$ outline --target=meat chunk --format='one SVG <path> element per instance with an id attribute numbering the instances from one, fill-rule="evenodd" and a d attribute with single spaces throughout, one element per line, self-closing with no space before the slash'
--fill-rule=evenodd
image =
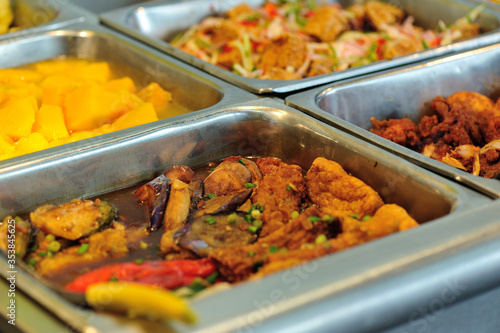
<path id="1" fill-rule="evenodd" d="M 364 4 L 365 8 L 366 18 L 369 23 L 377 30 L 381 30 L 384 25 L 390 25 L 401 22 L 404 17 L 404 12 L 400 9 L 390 4 L 378 1 L 370 1 Z"/>
<path id="2" fill-rule="evenodd" d="M 303 29 L 304 32 L 313 36 L 324 42 L 333 42 L 339 34 L 349 28 L 349 25 L 346 17 L 344 16 L 339 8 L 332 6 L 324 6 L 313 15 L 307 22 Z"/>
<path id="3" fill-rule="evenodd" d="M 217 24 L 208 27 L 205 31 L 206 34 L 210 36 L 210 39 L 214 45 L 223 45 L 228 43 L 233 40 L 238 38 L 240 34 L 240 30 L 237 24 L 234 23 L 230 20 L 220 19 Z"/>
<path id="4" fill-rule="evenodd" d="M 381 197 L 370 187 L 360 180 L 346 173 L 345 171 L 338 163 L 319 157 L 314 161 L 306 175 L 307 189 L 308 196 L 313 203 L 324 209 L 328 208 L 353 213 L 359 216 L 373 215 L 377 209 L 384 205 Z"/>
<path id="5" fill-rule="evenodd" d="M 338 60 L 333 58 L 320 58 L 312 61 L 307 76 L 310 77 L 324 74 L 328 74 L 336 70 L 336 69 L 338 65 Z"/>
<path id="6" fill-rule="evenodd" d="M 373 117 L 369 120 L 371 120 L 373 127 L 370 131 L 375 134 L 399 144 L 414 150 L 420 150 L 421 144 L 417 126 L 411 119 L 405 118 L 400 119 L 378 120 Z"/>
<path id="7" fill-rule="evenodd" d="M 411 38 L 401 38 L 389 40 L 384 43 L 383 54 L 384 59 L 391 59 L 397 57 L 424 50 L 423 44 L 419 40 Z"/>
<path id="8" fill-rule="evenodd" d="M 264 48 L 261 59 L 261 66 L 266 69 L 268 68 L 277 67 L 285 69 L 289 67 L 297 69 L 301 66 L 305 59 L 307 52 L 306 43 L 303 38 L 296 34 L 289 33 L 279 37 L 274 40 Z"/>
<path id="9" fill-rule="evenodd" d="M 260 235 L 264 236 L 281 227 L 289 221 L 293 211 L 299 211 L 301 203 L 305 196 L 305 181 L 302 173 L 302 169 L 297 165 L 289 165 L 280 161 L 275 158 L 277 164 L 273 164 L 272 159 L 267 159 L 264 161 L 257 160 L 257 165 L 262 165 L 268 163 L 276 168 L 269 168 L 265 171 L 265 175 L 259 185 L 255 190 L 251 199 L 253 203 L 264 207 L 262 216 L 263 226 Z"/>
<path id="10" fill-rule="evenodd" d="M 50 234 L 71 240 L 75 240 L 89 235 L 108 223 L 115 217 L 115 211 L 107 202 L 102 202 L 98 199 L 94 201 L 88 200 L 80 200 L 76 199 L 69 202 L 57 206 L 51 205 L 45 205 L 38 208 L 30 214 L 30 218 L 34 226 Z"/>
<path id="11" fill-rule="evenodd" d="M 265 237 L 261 237 L 253 244 L 238 247 L 224 248 L 220 248 L 211 252 L 209 257 L 213 259 L 218 267 L 220 272 L 231 281 L 241 281 L 247 278 L 258 270 L 265 263 L 265 259 L 270 253 L 281 250 L 286 251 L 291 251 L 300 249 L 303 244 L 314 243 L 319 235 L 326 235 L 326 237 L 334 237 L 339 231 L 339 226 L 337 222 L 333 221 L 321 220 L 321 214 L 316 207 L 310 207 L 282 228 L 276 230 Z M 320 221 L 317 220 L 309 217 L 317 217 Z"/>
<path id="12" fill-rule="evenodd" d="M 72 246 L 65 249 L 57 253 L 52 257 L 47 257 L 37 263 L 35 267 L 37 272 L 43 276 L 48 276 L 56 273 L 64 269 L 84 263 L 96 262 L 103 259 L 121 257 L 127 255 L 129 251 L 124 229 L 118 229 L 110 228 L 103 231 L 92 234 L 83 244 L 88 244 L 88 250 L 82 251 L 82 245 Z"/>

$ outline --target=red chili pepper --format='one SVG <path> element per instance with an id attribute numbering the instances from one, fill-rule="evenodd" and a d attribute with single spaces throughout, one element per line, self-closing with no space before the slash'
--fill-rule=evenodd
<path id="1" fill-rule="evenodd" d="M 241 24 L 245 26 L 250 26 L 255 27 L 257 26 L 257 22 L 253 21 L 243 20 L 239 22 L 241 23 Z"/>
<path id="2" fill-rule="evenodd" d="M 215 272 L 216 268 L 211 259 L 188 260 L 154 261 L 145 261 L 141 264 L 134 262 L 121 263 L 106 265 L 79 276 L 65 287 L 66 290 L 71 292 L 84 293 L 87 287 L 98 282 L 108 281 L 115 279 L 122 281 L 131 281 L 161 287 L 167 289 L 173 289 L 192 284 L 193 280 L 198 277 L 205 278 Z"/>
<path id="3" fill-rule="evenodd" d="M 385 39 L 381 38 L 380 37 L 377 41 L 377 44 L 376 53 L 379 60 L 383 59 L 383 50 L 382 48 L 386 41 Z"/>
<path id="4" fill-rule="evenodd" d="M 440 45 L 442 38 L 440 37 L 436 37 L 430 44 L 431 47 L 435 47 Z"/>
<path id="5" fill-rule="evenodd" d="M 227 53 L 232 51 L 234 47 L 230 46 L 226 44 L 227 45 L 222 46 L 221 50 L 223 53 Z"/>
<path id="6" fill-rule="evenodd" d="M 304 17 L 308 18 L 312 17 L 316 15 L 316 11 L 312 10 L 308 10 L 304 15 Z"/>
<path id="7" fill-rule="evenodd" d="M 266 2 L 265 5 L 265 9 L 268 15 L 272 17 L 279 16 L 279 14 L 277 10 L 277 8 L 275 4 L 270 2 Z"/>

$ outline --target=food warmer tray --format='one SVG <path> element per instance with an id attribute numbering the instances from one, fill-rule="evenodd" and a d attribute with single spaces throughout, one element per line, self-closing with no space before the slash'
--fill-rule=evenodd
<path id="1" fill-rule="evenodd" d="M 420 60 L 491 44 L 500 41 L 500 12 L 488 9 L 481 14 L 478 22 L 485 33 L 476 37 L 454 43 L 449 45 L 431 49 L 412 54 L 399 57 L 389 61 L 382 61 L 337 72 L 320 76 L 294 80 L 267 80 L 247 78 L 234 74 L 188 54 L 175 48 L 165 41 L 173 39 L 176 34 L 196 23 L 207 16 L 225 12 L 242 1 L 236 0 L 171 0 L 145 3 L 120 8 L 99 14 L 101 21 L 105 24 L 140 40 L 182 60 L 244 89 L 257 94 L 274 93 L 278 94 L 294 92 L 303 89 L 364 74 L 402 65 Z M 463 16 L 476 5 L 467 1 L 431 0 L 403 0 L 396 3 L 407 13 L 414 16 L 416 24 L 426 28 L 435 28 L 439 18 L 448 24 Z M 263 0 L 245 1 L 252 5 L 261 5 Z M 356 1 L 338 1 L 345 7 Z"/>
<path id="2" fill-rule="evenodd" d="M 165 126 L 173 123 L 181 123 L 193 118 L 200 117 L 205 111 L 249 100 L 256 99 L 254 95 L 211 76 L 123 35 L 105 27 L 84 23 L 80 23 L 60 30 L 36 33 L 13 40 L 0 41 L 0 52 L 2 56 L 2 62 L 0 68 L 9 68 L 63 56 L 91 59 L 110 62 L 124 75 L 128 75 L 145 85 L 151 82 L 157 82 L 172 93 L 173 100 L 192 112 L 143 125 L 64 145 L 34 153 L 0 161 L 0 170 L 7 169 L 20 162 L 31 160 L 35 161 L 52 155 L 63 154 L 68 151 L 84 149 L 96 143 L 121 137 L 129 137 L 161 126 Z"/>
<path id="3" fill-rule="evenodd" d="M 154 323 L 121 318 L 93 311 L 79 304 L 72 303 L 44 280 L 31 275 L 21 262 L 17 263 L 17 288 L 67 325 L 84 332 L 188 332 L 275 331 L 279 328 L 291 332 L 309 331 L 313 327 L 331 332 L 372 331 L 406 322 L 415 310 L 439 295 L 448 278 L 468 285 L 454 300 L 458 303 L 500 282 L 500 276 L 489 273 L 500 268 L 499 246 L 483 258 L 481 248 L 500 234 L 500 222 L 497 214 L 500 202 L 489 198 L 325 124 L 274 99 L 264 98 L 207 112 L 197 119 L 153 129 L 138 136 L 117 138 L 96 144 L 83 151 L 69 151 L 50 158 L 40 158 L 15 165 L 1 173 L 2 195 L 0 199 L 0 215 L 28 212 L 45 203 L 61 203 L 75 198 L 92 197 L 154 178 L 172 165 L 183 164 L 195 168 L 232 155 L 251 156 L 274 156 L 308 168 L 315 158 L 321 156 L 337 161 L 346 171 L 359 178 L 376 190 L 387 203 L 396 203 L 404 207 L 422 226 L 393 235 L 252 281 L 243 283 L 191 302 L 200 322 L 194 326 L 171 323 L 169 327 Z M 8 270 L 5 256 L 0 256 L 0 270 L 5 278 Z M 314 315 L 303 316 L 310 309 L 315 309 Z"/>
<path id="4" fill-rule="evenodd" d="M 27 34 L 58 29 L 73 24 L 84 21 L 95 24 L 98 24 L 98 17 L 94 14 L 80 7 L 68 3 L 68 1 L 52 0 L 46 0 L 42 1 L 34 0 L 11 0 L 14 13 L 14 25 L 22 27 L 22 29 L 4 34 L 0 34 L 0 41 L 7 39 L 22 37 Z"/>
<path id="5" fill-rule="evenodd" d="M 366 140 L 424 167 L 464 184 L 493 197 L 500 197 L 500 184 L 498 180 L 479 177 L 437 161 L 371 133 L 368 129 L 372 128 L 370 117 L 378 119 L 401 118 L 406 117 L 418 122 L 430 109 L 430 102 L 437 96 L 447 97 L 458 91 L 474 91 L 490 97 L 496 100 L 500 95 L 500 44 L 499 44 L 451 56 L 407 66 L 396 70 L 390 70 L 357 79 L 348 80 L 342 83 L 323 86 L 286 97 L 286 104 L 297 108 L 336 127 L 342 128 Z"/>

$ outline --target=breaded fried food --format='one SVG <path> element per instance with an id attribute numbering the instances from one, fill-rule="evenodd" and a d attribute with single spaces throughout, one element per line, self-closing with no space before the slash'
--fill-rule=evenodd
<path id="1" fill-rule="evenodd" d="M 355 214 L 361 217 L 368 215 L 372 215 L 384 204 L 377 192 L 360 180 L 348 174 L 338 163 L 319 157 L 314 161 L 306 175 L 307 191 L 307 195 L 312 202 L 323 209 L 333 209 L 339 211 L 344 211 Z"/>
<path id="2" fill-rule="evenodd" d="M 104 231 L 92 234 L 83 244 L 88 244 L 88 247 L 84 252 L 81 245 L 69 247 L 57 253 L 52 257 L 44 257 L 35 267 L 37 272 L 45 277 L 56 273 L 70 266 L 75 266 L 84 263 L 96 262 L 106 258 L 116 258 L 126 256 L 129 252 L 125 231 L 124 229 L 119 229 L 109 228 Z"/>
<path id="3" fill-rule="evenodd" d="M 115 215 L 115 209 L 106 202 L 101 201 L 97 198 L 95 201 L 89 200 L 80 200 L 76 199 L 69 202 L 56 206 L 49 204 L 38 207 L 35 211 L 30 214 L 30 219 L 34 226 L 48 233 L 71 240 L 75 240 L 91 234 L 111 222 Z"/>
<path id="4" fill-rule="evenodd" d="M 305 262 L 319 258 L 325 255 L 353 247 L 391 234 L 409 229 L 418 226 L 418 223 L 400 206 L 393 204 L 386 204 L 379 208 L 373 217 L 366 216 L 366 218 L 360 220 L 353 217 L 344 212 L 327 209 L 315 213 L 324 218 L 329 215 L 331 223 L 340 223 L 342 232 L 334 238 L 328 239 L 325 237 L 322 239 L 316 238 L 315 242 L 307 244 L 305 249 L 303 245 L 300 249 L 272 253 L 267 255 L 265 262 L 256 274 L 251 277 L 258 277 L 298 265 Z"/>
<path id="5" fill-rule="evenodd" d="M 264 207 L 262 219 L 263 225 L 260 235 L 262 237 L 267 235 L 290 221 L 292 211 L 299 211 L 300 206 L 306 192 L 304 179 L 301 167 L 297 165 L 290 165 L 273 158 L 266 158 L 257 160 L 257 165 L 263 168 L 264 177 L 255 190 L 251 199 L 254 204 L 258 203 L 259 205 Z"/>
<path id="6" fill-rule="evenodd" d="M 405 15 L 403 11 L 399 8 L 390 4 L 379 1 L 370 1 L 365 3 L 365 13 L 367 21 L 373 25 L 376 30 L 381 30 L 383 26 L 387 25 L 391 25 L 402 21 Z"/>
<path id="7" fill-rule="evenodd" d="M 478 117 L 483 118 L 489 119 L 500 115 L 500 109 L 495 108 L 495 103 L 488 97 L 479 93 L 474 92 L 470 91 L 463 91 L 452 94 L 446 100 L 450 105 L 453 103 L 460 103 L 467 107 L 469 111 Z"/>
<path id="8" fill-rule="evenodd" d="M 290 251 L 299 250 L 303 244 L 314 243 L 318 236 L 323 235 L 327 237 L 332 237 L 337 234 L 340 230 L 338 222 L 331 220 L 321 219 L 322 214 L 317 207 L 312 206 L 306 210 L 296 218 L 292 220 L 285 226 L 276 230 L 267 236 L 259 238 L 255 243 L 248 245 L 236 247 L 220 248 L 211 252 L 209 257 L 215 261 L 221 274 L 231 281 L 241 281 L 247 278 L 259 269 L 266 262 L 266 258 L 272 253 L 280 251 Z M 318 221 L 312 217 L 318 218 Z"/>

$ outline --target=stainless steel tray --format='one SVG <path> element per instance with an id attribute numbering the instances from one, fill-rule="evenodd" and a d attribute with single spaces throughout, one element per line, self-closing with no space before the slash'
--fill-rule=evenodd
<path id="1" fill-rule="evenodd" d="M 241 2 L 240 0 L 169 0 L 129 6 L 100 14 L 100 18 L 103 23 L 140 40 L 184 61 L 256 94 L 273 93 L 288 93 L 315 86 L 393 67 L 454 52 L 475 48 L 500 41 L 500 12 L 488 9 L 482 13 L 479 19 L 479 23 L 484 31 L 480 36 L 457 42 L 450 45 L 431 49 L 408 55 L 402 56 L 389 61 L 382 61 L 337 72 L 330 74 L 296 80 L 266 80 L 245 78 L 210 64 L 173 47 L 165 41 L 171 39 L 179 32 L 188 28 L 206 16 L 222 13 Z M 448 24 L 465 15 L 475 5 L 469 2 L 442 0 L 401 0 L 396 3 L 409 14 L 415 17 L 416 24 L 425 28 L 434 28 L 440 18 Z M 355 1 L 337 1 L 344 6 L 351 5 Z M 263 4 L 262 0 L 246 1 L 253 5 Z"/>
<path id="2" fill-rule="evenodd" d="M 0 34 L 0 41 L 7 39 L 21 37 L 27 34 L 58 29 L 71 24 L 86 21 L 97 25 L 98 19 L 96 15 L 79 7 L 60 0 L 46 0 L 42 1 L 36 0 L 11 0 L 14 13 L 14 26 L 21 28 L 19 30 L 8 33 Z"/>
<path id="3" fill-rule="evenodd" d="M 403 157 L 417 164 L 464 184 L 493 197 L 500 197 L 500 181 L 475 176 L 432 159 L 369 132 L 372 127 L 370 117 L 383 119 L 407 117 L 415 121 L 420 120 L 429 109 L 429 104 L 434 97 L 439 96 L 446 97 L 458 91 L 474 91 L 497 99 L 500 95 L 500 44 L 495 45 L 432 61 L 408 66 L 394 71 L 387 71 L 362 78 L 349 80 L 342 83 L 324 86 L 286 97 L 286 104 L 300 109 L 309 114 L 337 127 L 342 128 L 356 135 Z"/>
<path id="4" fill-rule="evenodd" d="M 22 161 L 33 160 L 74 150 L 80 150 L 92 145 L 97 142 L 129 136 L 174 123 L 181 123 L 192 118 L 201 117 L 204 111 L 248 100 L 255 99 L 254 95 L 218 79 L 212 77 L 175 59 L 169 57 L 149 47 L 109 29 L 96 25 L 83 23 L 70 26 L 64 29 L 38 33 L 13 40 L 0 41 L 0 52 L 2 56 L 1 68 L 15 67 L 61 56 L 65 56 L 106 61 L 117 67 L 122 75 L 128 75 L 142 83 L 157 82 L 172 93 L 174 101 L 192 111 L 183 115 L 165 119 L 144 125 L 76 142 L 34 153 L 0 161 L 0 169 L 5 169 Z"/>
<path id="5" fill-rule="evenodd" d="M 26 271 L 21 263 L 17 264 L 18 288 L 63 322 L 85 332 L 158 332 L 172 330 L 179 331 L 220 332 L 244 330 L 258 331 L 269 326 L 289 331 L 314 328 L 319 322 L 321 330 L 343 332 L 342 326 L 352 321 L 354 312 L 347 315 L 339 302 L 364 309 L 366 315 L 357 317 L 350 329 L 355 330 L 370 325 L 372 332 L 383 325 L 400 323 L 408 317 L 416 304 L 440 293 L 440 279 L 401 280 L 404 274 L 416 274 L 415 269 L 430 268 L 437 263 L 441 277 L 455 271 L 439 262 L 468 248 L 481 245 L 485 240 L 500 234 L 500 222 L 497 218 L 498 202 L 404 160 L 322 123 L 275 100 L 266 98 L 214 110 L 199 119 L 156 129 L 137 137 L 119 138 L 98 144 L 86 152 L 71 151 L 52 159 L 20 164 L 0 174 L 2 193 L 0 200 L 0 216 L 16 212 L 26 212 L 45 202 L 60 203 L 76 197 L 90 197 L 129 186 L 154 177 L 176 163 L 196 167 L 232 155 L 255 156 L 276 156 L 307 168 L 317 156 L 322 156 L 337 161 L 351 174 L 363 180 L 380 193 L 385 202 L 401 204 L 423 226 L 381 239 L 257 280 L 236 285 L 232 288 L 192 302 L 200 320 L 197 326 L 189 327 L 174 323 L 171 327 L 120 318 L 94 312 L 77 304 L 71 304 Z M 470 260 L 461 264 L 484 264 L 476 272 L 498 266 L 495 261 Z M 322 302 L 331 303 L 326 307 L 320 307 L 313 317 L 304 318 L 303 314 Z M 462 297 L 475 293 L 485 275 L 474 275 L 478 281 Z M 0 260 L 0 270 L 6 278 L 7 264 L 3 255 Z M 413 294 L 403 298 L 387 299 L 391 295 L 398 295 L 399 291 Z M 376 302 L 364 302 L 374 298 L 389 300 L 382 307 Z M 400 307 L 396 313 L 384 313 L 393 306 Z M 467 276 L 471 272 L 464 270 L 457 277 Z M 360 299 L 360 293 L 368 298 Z"/>

